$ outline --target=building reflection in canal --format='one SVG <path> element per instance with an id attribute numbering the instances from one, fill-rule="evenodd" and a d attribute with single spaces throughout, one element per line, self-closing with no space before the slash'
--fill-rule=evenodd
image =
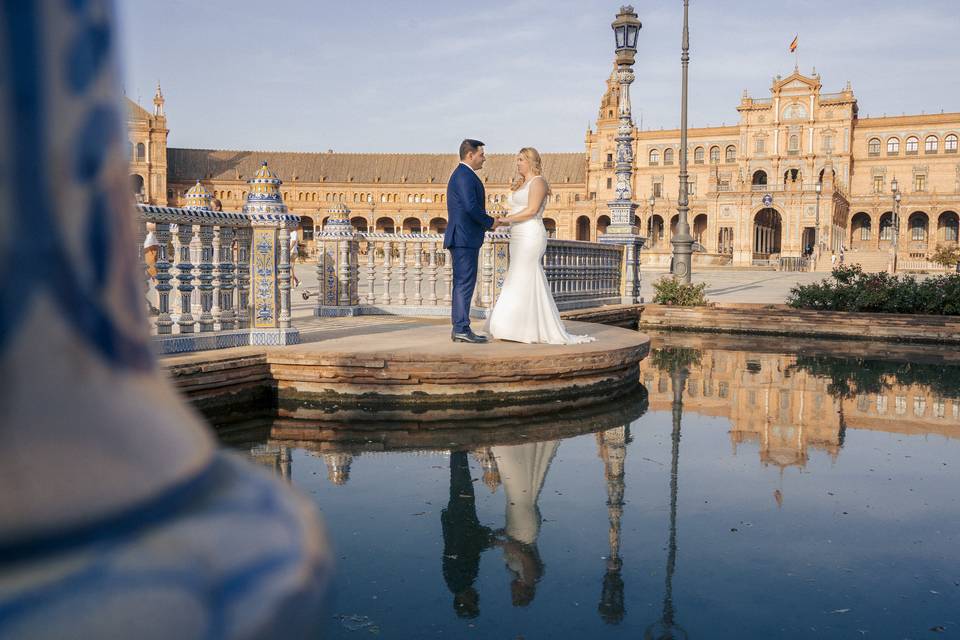
<path id="1" fill-rule="evenodd" d="M 680 559 L 678 547 L 679 471 L 684 413 L 729 420 L 729 440 L 734 457 L 745 448 L 756 452 L 762 465 L 784 469 L 806 467 L 814 450 L 824 453 L 836 463 L 851 429 L 902 434 L 938 434 L 952 439 L 960 436 L 960 389 L 957 367 L 945 367 L 933 351 L 918 349 L 910 358 L 887 353 L 885 361 L 871 360 L 862 354 L 833 357 L 809 350 L 786 353 L 775 342 L 757 343 L 747 352 L 740 341 L 729 344 L 715 336 L 655 336 L 651 356 L 641 364 L 641 380 L 645 388 L 613 407 L 522 420 L 444 425 L 424 423 L 392 425 L 312 423 L 287 416 L 266 416 L 250 422 L 249 428 L 229 428 L 229 440 L 287 479 L 291 479 L 291 450 L 302 450 L 323 460 L 329 484 L 345 488 L 358 458 L 387 457 L 396 452 L 444 460 L 450 474 L 445 503 L 438 516 L 442 539 L 442 577 L 448 596 L 448 606 L 458 618 L 478 618 L 494 593 L 483 593 L 482 568 L 486 558 L 501 557 L 507 578 L 492 592 L 508 592 L 512 607 L 530 608 L 548 571 L 540 551 L 541 515 L 539 498 L 566 439 L 592 433 L 605 489 L 605 500 L 607 532 L 596 612 L 605 625 L 625 625 L 630 601 L 625 576 L 631 571 L 648 571 L 644 566 L 631 567 L 622 545 L 627 489 L 627 454 L 632 441 L 631 426 L 648 408 L 671 418 L 669 484 L 662 487 L 669 496 L 662 592 L 657 618 L 644 626 L 644 638 L 686 638 L 674 600 L 674 579 Z M 503 505 L 499 516 L 479 515 L 477 490 L 481 484 L 493 495 L 502 491 Z M 782 485 L 772 492 L 777 509 L 784 503 Z"/>

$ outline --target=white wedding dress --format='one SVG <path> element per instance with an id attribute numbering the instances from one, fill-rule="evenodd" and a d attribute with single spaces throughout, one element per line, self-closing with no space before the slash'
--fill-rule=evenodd
<path id="1" fill-rule="evenodd" d="M 506 502 L 505 532 L 510 538 L 529 545 L 536 544 L 542 520 L 537 502 L 548 470 L 559 446 L 559 440 L 551 440 L 542 442 L 490 447 L 502 480 Z"/>
<path id="2" fill-rule="evenodd" d="M 487 333 L 493 338 L 524 343 L 566 344 L 576 344 L 594 341 L 594 337 L 583 335 L 574 335 L 567 333 L 552 295 L 542 264 L 547 244 L 547 235 L 542 219 L 546 198 L 534 218 L 511 225 L 509 246 L 510 258 L 509 266 L 500 295 L 492 309 L 485 328 Z M 528 203 L 530 186 L 533 181 L 544 178 L 537 176 L 509 195 L 507 202 L 513 214 L 525 208 Z"/>

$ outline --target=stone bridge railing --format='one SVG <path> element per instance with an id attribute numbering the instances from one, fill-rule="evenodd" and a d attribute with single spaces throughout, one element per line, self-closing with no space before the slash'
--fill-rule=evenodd
<path id="1" fill-rule="evenodd" d="M 443 247 L 443 236 L 438 234 L 394 234 L 357 232 L 348 228 L 342 230 L 326 228 L 315 236 L 319 293 L 315 310 L 316 316 L 338 316 L 367 314 L 446 315 L 450 313 L 452 278 L 449 254 Z M 559 310 L 595 307 L 622 303 L 624 295 L 625 248 L 621 245 L 549 239 L 544 261 L 546 275 Z M 481 251 L 472 313 L 478 317 L 485 317 L 500 293 L 509 265 L 509 233 L 488 232 Z"/>
<path id="2" fill-rule="evenodd" d="M 153 340 L 159 352 L 165 354 L 236 346 L 293 344 L 299 341 L 298 330 L 291 325 L 289 232 L 299 224 L 299 217 L 291 214 L 249 214 L 139 204 L 137 208 L 139 229 L 138 254 L 143 261 L 148 250 L 143 244 L 149 232 L 156 241 L 156 275 L 151 277 L 144 263 L 145 282 L 151 310 Z"/>

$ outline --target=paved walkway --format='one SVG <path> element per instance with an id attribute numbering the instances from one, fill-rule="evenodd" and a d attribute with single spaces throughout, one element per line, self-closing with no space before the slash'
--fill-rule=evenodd
<path id="1" fill-rule="evenodd" d="M 711 302 L 781 304 L 785 302 L 791 288 L 798 284 L 807 284 L 820 281 L 830 275 L 826 273 L 792 272 L 780 272 L 764 270 L 738 270 L 731 269 L 694 272 L 691 278 L 693 283 L 707 282 L 706 295 Z M 667 271 L 643 271 L 642 276 L 642 294 L 646 302 L 652 302 L 654 295 L 653 282 L 666 275 Z"/>

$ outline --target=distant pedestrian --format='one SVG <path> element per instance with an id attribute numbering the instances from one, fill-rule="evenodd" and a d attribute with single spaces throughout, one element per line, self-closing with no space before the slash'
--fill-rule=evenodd
<path id="1" fill-rule="evenodd" d="M 159 243 L 154 232 L 156 226 L 152 223 L 147 223 L 147 232 L 143 246 L 143 257 L 146 268 L 146 273 L 149 277 L 151 281 L 155 281 L 157 273 L 156 265 L 160 247 Z"/>
<path id="2" fill-rule="evenodd" d="M 149 294 L 149 283 L 156 283 L 156 277 L 158 272 L 156 267 L 160 246 L 155 234 L 155 223 L 147 223 L 147 232 L 143 246 L 143 258 L 145 266 L 145 272 L 149 280 L 147 287 Z M 148 297 L 148 310 L 151 315 L 159 314 L 159 310 Z"/>
<path id="3" fill-rule="evenodd" d="M 837 260 L 837 256 L 835 252 L 831 252 L 831 268 L 833 268 L 836 264 Z"/>
<path id="4" fill-rule="evenodd" d="M 842 243 L 839 248 L 839 264 L 842 266 L 844 263 L 844 259 L 845 249 Z"/>
<path id="5" fill-rule="evenodd" d="M 294 288 L 298 287 L 300 283 L 295 271 L 295 266 L 299 258 L 299 250 L 298 233 L 296 229 L 290 232 L 289 244 L 290 265 Z"/>

